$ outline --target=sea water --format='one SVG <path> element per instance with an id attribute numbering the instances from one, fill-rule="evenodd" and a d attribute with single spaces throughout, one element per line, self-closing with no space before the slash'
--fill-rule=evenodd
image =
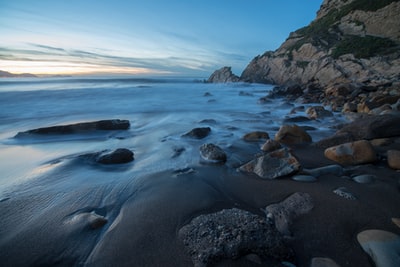
<path id="1" fill-rule="evenodd" d="M 300 104 L 288 103 L 282 99 L 276 99 L 267 103 L 262 103 L 258 100 L 267 95 L 273 85 L 240 83 L 216 84 L 207 84 L 191 78 L 91 78 L 62 78 L 4 79 L 0 81 L 0 200 L 9 194 L 25 187 L 53 185 L 58 184 L 64 188 L 84 183 L 112 183 L 159 171 L 181 169 L 199 164 L 199 146 L 204 143 L 213 143 L 227 150 L 246 133 L 253 131 L 267 131 L 272 138 L 281 125 L 292 109 Z M 19 132 L 42 127 L 92 121 L 104 119 L 125 119 L 130 121 L 131 127 L 127 131 L 45 137 L 37 138 L 18 139 L 13 137 Z M 134 163 L 121 166 L 101 167 L 83 163 L 79 156 L 91 153 L 112 150 L 118 148 L 128 148 L 135 153 Z M 322 120 L 304 123 L 316 128 L 310 132 L 314 140 L 333 133 L 329 126 L 331 122 Z M 195 127 L 208 127 L 212 129 L 211 134 L 203 140 L 193 140 L 181 136 Z"/>

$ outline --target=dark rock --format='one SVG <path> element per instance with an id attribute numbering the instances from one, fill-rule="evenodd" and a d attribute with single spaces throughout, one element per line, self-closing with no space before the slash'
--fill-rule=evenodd
<path id="1" fill-rule="evenodd" d="M 195 128 L 181 136 L 185 137 L 189 137 L 198 139 L 202 139 L 209 135 L 210 131 L 211 133 L 211 128 L 209 127 L 202 127 L 198 128 Z"/>
<path id="2" fill-rule="evenodd" d="M 101 155 L 97 158 L 97 162 L 103 164 L 121 164 L 130 162 L 134 160 L 134 153 L 128 149 L 123 148 L 119 148 L 110 153 Z"/>
<path id="3" fill-rule="evenodd" d="M 276 229 L 273 225 L 269 224 L 265 218 L 259 216 L 246 211 L 234 208 L 232 209 L 226 209 L 215 213 L 202 215 L 195 218 L 188 224 L 184 226 L 180 229 L 178 234 L 184 245 L 186 250 L 190 255 L 195 266 L 208 266 L 219 261 L 221 259 L 236 259 L 247 254 L 252 253 L 256 254 L 262 257 L 268 257 L 280 261 L 293 259 L 293 251 L 285 245 L 283 237 Z"/>
<path id="4" fill-rule="evenodd" d="M 263 155 L 241 166 L 238 170 L 245 172 L 251 172 L 257 174 L 260 178 L 269 179 L 273 179 L 291 174 L 296 172 L 300 170 L 301 166 L 295 157 L 285 148 L 277 150 L 265 155 Z"/>
<path id="5" fill-rule="evenodd" d="M 180 156 L 186 149 L 183 147 L 177 147 L 173 148 L 173 150 L 174 152 L 171 158 L 176 158 Z"/>
<path id="6" fill-rule="evenodd" d="M 275 225 L 279 232 L 285 235 L 290 235 L 289 227 L 293 222 L 296 218 L 311 211 L 314 206 L 312 199 L 310 195 L 306 193 L 297 192 L 293 194 L 280 203 L 268 205 L 265 209 L 266 215 L 268 219 L 273 221 Z"/>
<path id="7" fill-rule="evenodd" d="M 251 132 L 244 135 L 243 138 L 246 141 L 254 142 L 255 141 L 265 140 L 269 139 L 269 136 L 267 132 L 259 131 L 253 131 L 255 132 Z"/>
<path id="8" fill-rule="evenodd" d="M 208 162 L 212 162 L 216 163 L 220 162 L 224 162 L 228 159 L 227 158 L 226 154 L 223 149 L 216 145 L 209 143 L 207 144 L 203 144 L 200 148 L 200 154 L 203 159 Z"/>
<path id="9" fill-rule="evenodd" d="M 295 117 L 288 117 L 283 120 L 284 123 L 294 123 L 303 122 L 310 121 L 310 118 L 303 116 L 297 116 Z"/>
<path id="10" fill-rule="evenodd" d="M 237 82 L 239 81 L 239 77 L 233 74 L 231 70 L 231 67 L 224 67 L 222 68 L 217 70 L 211 75 L 207 81 L 209 83 L 222 83 L 233 82 Z"/>
<path id="11" fill-rule="evenodd" d="M 28 134 L 49 135 L 74 134 L 78 133 L 94 131 L 99 130 L 127 130 L 130 126 L 130 122 L 127 120 L 122 120 L 117 119 L 113 120 L 103 120 L 99 121 L 78 123 L 74 124 L 54 126 L 34 129 L 19 133 L 15 136 L 16 138 L 24 136 Z"/>

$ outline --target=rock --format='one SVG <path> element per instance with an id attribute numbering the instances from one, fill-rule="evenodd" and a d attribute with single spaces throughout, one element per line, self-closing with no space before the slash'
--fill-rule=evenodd
<path id="1" fill-rule="evenodd" d="M 343 167 L 339 166 L 341 165 L 333 164 L 335 165 L 329 165 L 317 168 L 311 169 L 303 169 L 303 173 L 311 175 L 315 177 L 318 177 L 323 175 L 330 174 L 334 175 L 339 176 L 343 175 L 344 171 Z"/>
<path id="2" fill-rule="evenodd" d="M 307 108 L 306 113 L 310 119 L 319 119 L 327 117 L 329 117 L 333 116 L 333 113 L 327 110 L 322 106 L 315 106 Z"/>
<path id="3" fill-rule="evenodd" d="M 275 136 L 275 140 L 283 144 L 288 144 L 286 145 L 294 144 L 307 143 L 312 142 L 312 139 L 310 135 L 305 131 L 303 129 L 296 125 L 283 125 L 276 134 Z"/>
<path id="4" fill-rule="evenodd" d="M 292 180 L 302 182 L 316 182 L 317 180 L 314 176 L 308 175 L 294 175 L 292 178 Z"/>
<path id="5" fill-rule="evenodd" d="M 202 127 L 198 128 L 195 128 L 181 136 L 185 137 L 189 137 L 198 139 L 202 139 L 209 135 L 210 131 L 211 133 L 211 128 L 209 127 Z"/>
<path id="6" fill-rule="evenodd" d="M 325 258 L 317 257 L 312 259 L 310 267 L 340 267 L 336 262 L 329 258 Z"/>
<path id="7" fill-rule="evenodd" d="M 360 117 L 356 120 L 346 125 L 340 129 L 337 133 L 337 135 L 343 134 L 347 134 L 351 136 L 353 140 L 358 140 L 365 139 L 369 140 L 374 139 L 383 138 L 400 136 L 400 115 L 388 114 L 386 115 L 365 115 Z"/>
<path id="8" fill-rule="evenodd" d="M 366 174 L 362 175 L 358 175 L 353 177 L 352 180 L 358 183 L 365 184 L 375 182 L 373 181 L 377 178 L 376 177 L 375 175 L 371 175 Z"/>
<path id="9" fill-rule="evenodd" d="M 282 148 L 281 144 L 278 142 L 272 139 L 269 139 L 262 145 L 261 150 L 267 152 L 271 152 L 279 149 Z"/>
<path id="10" fill-rule="evenodd" d="M 381 230 L 367 230 L 362 232 L 357 235 L 357 239 L 359 243 L 365 252 L 371 257 L 374 262 L 376 267 L 396 267 L 400 266 L 400 237 L 393 233 Z"/>
<path id="11" fill-rule="evenodd" d="M 173 171 L 174 176 L 178 176 L 190 174 L 194 173 L 195 171 L 194 169 L 190 167 L 185 167 L 187 168 L 178 169 Z"/>
<path id="12" fill-rule="evenodd" d="M 357 104 L 349 102 L 348 102 L 344 104 L 342 109 L 342 113 L 355 112 L 357 112 Z"/>
<path id="13" fill-rule="evenodd" d="M 221 162 L 226 162 L 227 158 L 226 154 L 223 149 L 216 145 L 209 143 L 205 144 L 203 144 L 200 148 L 200 154 L 203 159 L 208 162 L 218 163 Z"/>
<path id="14" fill-rule="evenodd" d="M 279 261 L 292 259 L 293 255 L 293 251 L 285 245 L 283 238 L 273 225 L 269 224 L 265 218 L 259 216 L 243 210 L 234 208 L 232 209 L 227 209 L 214 213 L 201 215 L 195 218 L 188 224 L 184 226 L 179 230 L 178 235 L 182 241 L 188 254 L 190 255 L 195 266 L 209 266 L 221 259 L 236 259 L 249 253 L 253 253 L 261 257 L 268 257 Z"/>
<path id="15" fill-rule="evenodd" d="M 130 122 L 127 120 L 122 120 L 117 119 L 113 120 L 103 120 L 99 121 L 87 122 L 73 124 L 54 126 L 34 129 L 23 132 L 19 132 L 15 137 L 16 138 L 23 137 L 27 135 L 33 134 L 40 135 L 53 135 L 74 134 L 81 133 L 99 130 L 127 130 L 130 126 Z"/>
<path id="16" fill-rule="evenodd" d="M 286 123 L 294 123 L 303 122 L 310 121 L 310 118 L 303 116 L 297 116 L 293 117 L 289 117 L 284 119 L 283 122 Z"/>
<path id="17" fill-rule="evenodd" d="M 388 150 L 387 153 L 387 158 L 389 167 L 393 169 L 400 170 L 400 151 L 398 150 Z"/>
<path id="18" fill-rule="evenodd" d="M 368 141 L 364 140 L 360 140 L 352 143 L 347 143 L 340 145 L 328 148 L 325 150 L 324 155 L 329 159 L 337 162 L 344 165 L 354 165 L 358 164 L 369 163 L 377 161 L 376 153 L 372 145 Z"/>
<path id="19" fill-rule="evenodd" d="M 244 135 L 243 138 L 246 141 L 251 141 L 249 142 L 256 141 L 265 140 L 269 139 L 269 136 L 267 132 L 257 131 L 253 132 L 251 132 Z"/>
<path id="20" fill-rule="evenodd" d="M 337 195 L 350 200 L 356 200 L 356 197 L 344 187 L 340 187 L 336 189 L 332 192 L 335 193 Z"/>
<path id="21" fill-rule="evenodd" d="M 398 227 L 400 228 L 400 218 L 392 218 L 392 222 Z"/>
<path id="22" fill-rule="evenodd" d="M 269 220 L 273 221 L 275 225 L 279 232 L 285 235 L 290 235 L 289 227 L 293 222 L 296 218 L 311 211 L 314 206 L 311 196 L 309 194 L 297 192 L 288 197 L 283 201 L 279 203 L 270 205 L 265 208 L 266 215 Z"/>
<path id="23" fill-rule="evenodd" d="M 123 148 L 119 148 L 110 153 L 101 155 L 97 158 L 96 162 L 103 164 L 121 164 L 130 162 L 134 160 L 134 153 L 128 149 Z"/>
<path id="24" fill-rule="evenodd" d="M 207 81 L 209 83 L 222 83 L 233 82 L 237 82 L 239 81 L 239 77 L 233 74 L 231 70 L 231 67 L 224 67 L 220 69 L 215 71 L 209 78 Z"/>
<path id="25" fill-rule="evenodd" d="M 300 170 L 301 166 L 295 157 L 285 148 L 277 150 L 261 156 L 241 166 L 238 170 L 245 172 L 251 172 L 257 174 L 260 178 L 267 179 L 274 179 L 279 177 L 288 175 L 296 172 Z"/>
<path id="26" fill-rule="evenodd" d="M 87 227 L 93 229 L 97 229 L 105 225 L 108 221 L 104 216 L 98 214 L 94 211 L 90 212 L 80 212 L 73 215 L 65 220 L 65 223 L 68 224 L 72 225 L 75 227 L 83 228 Z"/>

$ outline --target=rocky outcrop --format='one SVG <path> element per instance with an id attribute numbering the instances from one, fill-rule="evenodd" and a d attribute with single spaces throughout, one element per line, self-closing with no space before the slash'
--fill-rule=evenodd
<path id="1" fill-rule="evenodd" d="M 224 67 L 220 69 L 215 71 L 209 78 L 207 81 L 207 82 L 212 83 L 222 83 L 233 82 L 237 82 L 239 81 L 239 77 L 233 74 L 231 68 L 232 67 Z"/>
<path id="2" fill-rule="evenodd" d="M 311 88 L 322 88 L 334 84 L 359 84 L 376 87 L 386 84 L 395 88 L 394 84 L 400 81 L 400 53 L 399 49 L 400 37 L 400 1 L 330 0 L 325 0 L 322 5 L 315 20 L 311 24 L 292 33 L 284 43 L 275 51 L 269 51 L 254 58 L 242 73 L 241 80 L 249 82 L 268 83 L 282 85 L 301 84 L 305 94 Z"/>

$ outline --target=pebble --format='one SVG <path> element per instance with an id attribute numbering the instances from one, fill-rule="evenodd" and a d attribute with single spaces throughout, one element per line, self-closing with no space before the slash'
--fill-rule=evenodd
<path id="1" fill-rule="evenodd" d="M 308 175 L 294 175 L 292 178 L 292 180 L 302 182 L 316 182 L 317 180 L 314 176 Z"/>
<path id="2" fill-rule="evenodd" d="M 376 176 L 374 175 L 365 174 L 363 175 L 358 175 L 353 177 L 352 180 L 358 183 L 364 184 L 373 183 L 376 178 Z"/>
<path id="3" fill-rule="evenodd" d="M 343 175 L 344 171 L 343 167 L 337 164 L 332 164 L 334 165 L 329 165 L 317 168 L 311 169 L 304 169 L 303 172 L 312 176 L 317 177 L 328 174 L 339 176 Z"/>
<path id="4" fill-rule="evenodd" d="M 371 257 L 374 262 L 376 267 L 400 267 L 400 236 L 390 232 L 376 229 L 371 230 L 367 230 L 362 232 L 357 235 L 357 239 L 359 243 L 365 252 Z"/>
<path id="5" fill-rule="evenodd" d="M 340 187 L 336 189 L 332 192 L 336 194 L 337 194 L 337 195 L 350 200 L 356 200 L 356 197 L 351 193 L 347 190 L 348 189 L 344 187 Z"/>

